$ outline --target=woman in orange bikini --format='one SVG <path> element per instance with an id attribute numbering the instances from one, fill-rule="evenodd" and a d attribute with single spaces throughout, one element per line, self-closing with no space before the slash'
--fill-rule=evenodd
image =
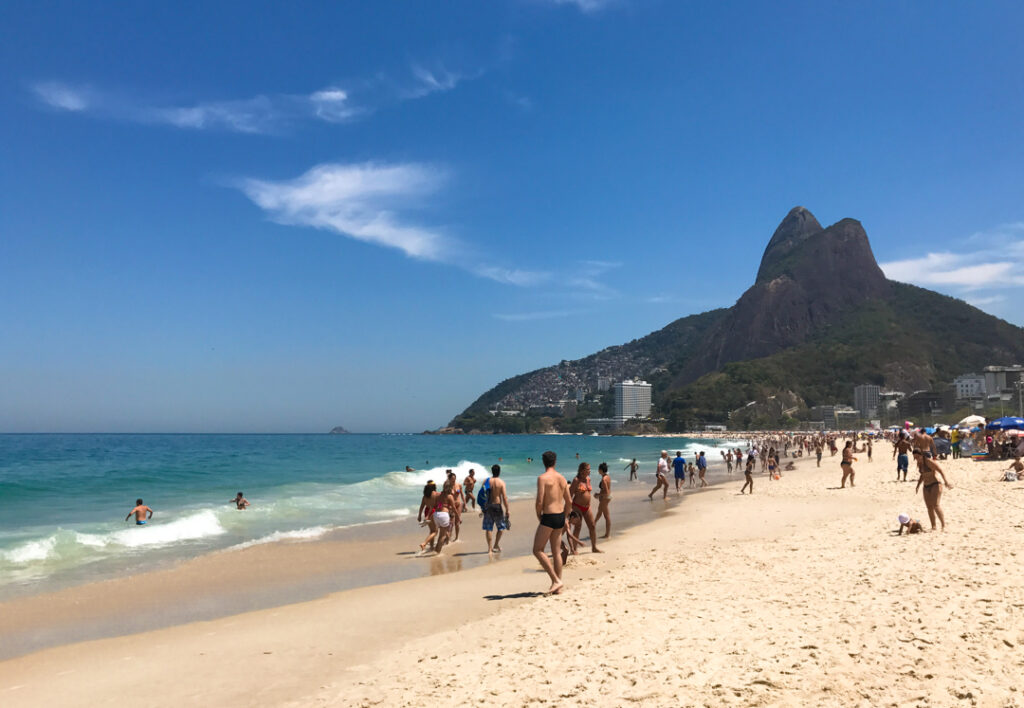
<path id="1" fill-rule="evenodd" d="M 580 518 L 574 521 L 573 532 L 578 538 L 582 522 L 586 523 L 590 536 L 593 553 L 601 553 L 596 544 L 597 537 L 593 514 L 590 509 L 592 498 L 592 485 L 590 479 L 590 465 L 584 462 L 579 465 L 577 474 L 570 486 L 569 490 L 573 509 L 579 512 Z"/>

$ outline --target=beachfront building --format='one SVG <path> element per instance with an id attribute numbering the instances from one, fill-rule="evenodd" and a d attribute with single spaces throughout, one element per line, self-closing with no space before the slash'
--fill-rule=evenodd
<path id="1" fill-rule="evenodd" d="M 878 415 L 878 411 L 880 398 L 880 387 L 876 385 L 865 384 L 854 387 L 854 407 L 860 414 L 864 418 L 873 418 Z"/>
<path id="2" fill-rule="evenodd" d="M 969 400 L 984 397 L 987 391 L 985 377 L 981 375 L 973 373 L 968 373 L 955 378 L 953 382 L 957 400 Z"/>
<path id="3" fill-rule="evenodd" d="M 852 430 L 861 427 L 862 416 L 859 410 L 845 406 L 835 408 L 834 415 L 835 429 L 840 430 Z"/>
<path id="4" fill-rule="evenodd" d="M 644 381 L 635 381 L 627 379 L 614 385 L 615 401 L 615 418 L 623 423 L 628 420 L 636 417 L 645 418 L 649 417 L 652 406 L 652 385 Z"/>
<path id="5" fill-rule="evenodd" d="M 988 366 L 984 367 L 983 372 L 985 383 L 985 390 L 987 394 L 997 394 L 1005 392 L 1011 392 L 1015 390 L 1015 384 L 1020 381 L 1024 375 L 1024 366 L 1018 365 L 1011 366 Z"/>

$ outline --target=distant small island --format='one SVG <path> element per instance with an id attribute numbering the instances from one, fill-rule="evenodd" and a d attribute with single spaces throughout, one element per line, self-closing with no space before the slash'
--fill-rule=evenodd
<path id="1" fill-rule="evenodd" d="M 330 434 L 349 434 L 349 431 L 342 426 L 336 426 L 330 430 Z"/>

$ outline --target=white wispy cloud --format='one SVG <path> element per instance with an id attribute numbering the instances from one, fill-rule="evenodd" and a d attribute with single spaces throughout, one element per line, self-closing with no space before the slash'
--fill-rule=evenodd
<path id="1" fill-rule="evenodd" d="M 89 90 L 84 87 L 74 88 L 58 82 L 43 82 L 31 87 L 39 100 L 52 108 L 74 112 L 86 111 L 90 106 Z"/>
<path id="2" fill-rule="evenodd" d="M 1024 286 L 1024 222 L 1012 222 L 974 233 L 962 241 L 962 249 L 930 252 L 921 257 L 887 262 L 879 265 L 888 277 L 895 280 L 921 285 L 945 286 L 967 292 L 986 289 L 1013 288 Z"/>
<path id="3" fill-rule="evenodd" d="M 455 89 L 461 82 L 479 77 L 483 72 L 468 73 L 451 70 L 439 64 L 431 68 L 413 63 L 407 76 L 395 79 L 382 74 L 368 80 L 353 81 L 351 87 L 331 85 L 306 94 L 266 94 L 248 98 L 184 103 L 164 103 L 114 91 L 107 91 L 56 81 L 39 82 L 31 87 L 32 92 L 41 103 L 52 109 L 92 115 L 103 118 L 193 130 L 218 130 L 254 134 L 277 133 L 303 121 L 348 122 L 368 115 L 384 106 Z"/>
<path id="4" fill-rule="evenodd" d="M 597 12 L 617 3 L 619 0 L 542 0 L 545 2 L 556 5 L 569 5 L 577 7 L 582 13 L 592 13 Z"/>
<path id="5" fill-rule="evenodd" d="M 237 186 L 274 220 L 283 224 L 308 226 L 331 230 L 358 240 L 398 249 L 410 257 L 423 260 L 440 261 L 449 257 L 449 240 L 437 230 L 413 224 L 401 215 L 417 206 L 424 197 L 436 192 L 447 181 L 444 170 L 421 164 L 393 164 L 364 163 L 360 164 L 325 164 L 316 166 L 295 179 L 280 181 L 245 179 Z"/>
<path id="6" fill-rule="evenodd" d="M 554 310 L 550 311 L 546 311 L 504 314 L 500 313 L 492 314 L 494 318 L 504 321 L 513 322 L 519 322 L 541 320 L 553 319 L 571 316 L 576 313 L 566 310 Z"/>
<path id="7" fill-rule="evenodd" d="M 458 267 L 480 277 L 504 284 L 526 287 L 544 282 L 550 277 L 550 273 L 490 264 L 472 256 L 474 249 L 434 227 L 420 223 L 416 214 L 428 199 L 445 187 L 449 179 L 448 170 L 437 166 L 417 163 L 391 164 L 368 162 L 352 164 L 331 163 L 315 166 L 297 178 L 277 181 L 251 178 L 238 181 L 233 184 L 273 220 L 282 224 L 325 229 L 360 241 L 398 250 L 413 259 L 444 263 Z"/>

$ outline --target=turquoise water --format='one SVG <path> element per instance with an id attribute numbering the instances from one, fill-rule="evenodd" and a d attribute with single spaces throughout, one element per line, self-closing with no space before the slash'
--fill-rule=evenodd
<path id="1" fill-rule="evenodd" d="M 649 481 L 660 449 L 682 450 L 689 457 L 702 448 L 718 461 L 718 445 L 682 437 L 673 439 L 573 436 L 440 436 L 382 435 L 0 435 L 0 592 L 14 588 L 38 590 L 137 570 L 161 560 L 177 560 L 220 549 L 291 539 L 313 539 L 340 528 L 406 519 L 413 524 L 424 482 L 443 479 L 445 468 L 453 468 L 461 481 L 472 467 L 480 479 L 499 458 L 512 496 L 531 496 L 542 452 L 550 448 L 559 454 L 559 469 L 569 477 L 576 471 L 576 454 L 594 466 L 606 460 L 616 479 L 625 479 L 624 465 L 635 456 L 641 464 L 641 477 Z M 155 511 L 154 519 L 144 528 L 123 521 L 139 496 Z M 227 502 L 242 490 L 253 506 L 241 513 Z"/>

